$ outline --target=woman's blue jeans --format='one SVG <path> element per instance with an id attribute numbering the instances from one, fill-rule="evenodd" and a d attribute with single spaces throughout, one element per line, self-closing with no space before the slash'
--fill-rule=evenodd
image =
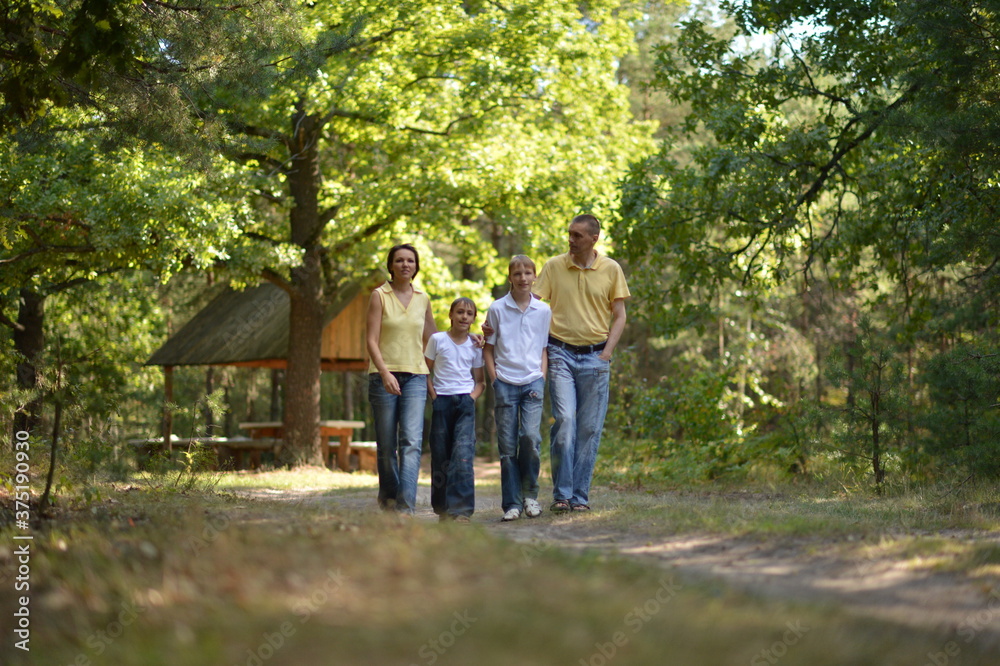
<path id="1" fill-rule="evenodd" d="M 393 373 L 399 383 L 401 395 L 392 395 L 386 391 L 379 374 L 372 372 L 369 376 L 369 397 L 375 426 L 377 450 L 377 466 L 379 481 L 378 503 L 384 510 L 393 508 L 401 512 L 411 513 L 415 512 L 417 483 L 421 459 L 425 401 L 427 393 L 426 375 L 407 373 Z"/>
<path id="2" fill-rule="evenodd" d="M 505 512 L 511 508 L 521 508 L 525 499 L 537 499 L 540 466 L 541 422 L 543 407 L 544 379 L 540 378 L 525 385 L 509 384 L 498 378 L 493 384 L 495 395 L 495 414 L 501 469 L 502 507 Z"/>

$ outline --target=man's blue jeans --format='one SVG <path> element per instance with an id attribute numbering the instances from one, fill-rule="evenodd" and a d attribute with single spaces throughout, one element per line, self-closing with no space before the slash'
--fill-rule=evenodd
<path id="1" fill-rule="evenodd" d="M 401 512 L 411 513 L 415 511 L 417 483 L 421 459 L 424 415 L 427 390 L 426 375 L 407 373 L 393 373 L 399 383 L 401 395 L 392 395 L 385 390 L 379 373 L 370 373 L 369 378 L 369 397 L 375 426 L 377 449 L 377 465 L 379 480 L 378 504 L 384 509 L 394 508 Z"/>
<path id="2" fill-rule="evenodd" d="M 516 385 L 507 383 L 498 378 L 493 384 L 495 395 L 495 414 L 501 470 L 502 496 L 502 507 L 505 512 L 511 508 L 521 508 L 525 499 L 537 499 L 540 465 L 541 423 L 543 404 L 544 379 L 540 378 L 525 385 Z"/>
<path id="3" fill-rule="evenodd" d="M 459 395 L 439 396 L 434 398 L 430 440 L 432 481 L 431 486 L 431 502 L 434 512 L 439 515 L 446 514 L 450 517 L 469 516 L 473 515 L 475 502 L 474 493 L 475 414 L 475 402 L 468 393 Z"/>
<path id="4" fill-rule="evenodd" d="M 579 354 L 550 344 L 547 348 L 550 398 L 554 420 L 551 430 L 550 445 L 554 499 L 568 501 L 572 505 L 588 505 L 590 485 L 601 437 L 608 404 L 610 381 L 610 362 L 599 359 L 599 352 Z"/>

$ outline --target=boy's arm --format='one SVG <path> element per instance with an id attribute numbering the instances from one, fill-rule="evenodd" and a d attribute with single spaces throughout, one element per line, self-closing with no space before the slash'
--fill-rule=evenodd
<path id="1" fill-rule="evenodd" d="M 548 360 L 547 347 L 543 349 L 541 359 L 541 369 L 543 378 L 547 378 Z"/>
<path id="2" fill-rule="evenodd" d="M 483 349 L 483 362 L 491 385 L 496 379 L 496 372 L 494 350 L 494 345 L 487 343 Z"/>
<path id="3" fill-rule="evenodd" d="M 473 400 L 475 400 L 484 392 L 485 388 L 484 372 L 482 367 L 473 368 L 473 376 L 476 383 L 474 388 L 470 395 Z"/>
<path id="4" fill-rule="evenodd" d="M 492 306 L 487 312 L 482 328 L 484 344 L 488 344 L 490 340 L 496 332 L 494 324 L 491 320 L 493 315 L 493 311 Z"/>
<path id="5" fill-rule="evenodd" d="M 433 376 L 434 360 L 431 359 L 425 356 L 425 360 L 429 370 L 427 377 L 427 390 L 428 394 L 432 400 L 436 398 L 436 393 L 434 389 L 433 382 Z"/>

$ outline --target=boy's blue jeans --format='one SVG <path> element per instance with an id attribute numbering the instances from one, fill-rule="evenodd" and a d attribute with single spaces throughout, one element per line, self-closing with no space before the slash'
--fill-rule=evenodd
<path id="1" fill-rule="evenodd" d="M 411 513 L 415 511 L 417 483 L 421 459 L 424 415 L 427 390 L 426 375 L 407 373 L 393 373 L 399 384 L 402 394 L 397 396 L 386 392 L 379 374 L 372 372 L 369 376 L 369 397 L 375 426 L 377 449 L 377 465 L 379 481 L 378 503 L 384 509 L 392 508 L 392 502 L 397 511 Z"/>
<path id="2" fill-rule="evenodd" d="M 573 505 L 588 505 L 590 486 L 608 405 L 610 382 L 610 362 L 600 359 L 598 352 L 578 354 L 554 345 L 548 345 L 548 358 L 550 398 L 554 420 L 551 430 L 550 445 L 554 499 L 568 501 Z"/>
<path id="3" fill-rule="evenodd" d="M 430 438 L 431 460 L 431 502 L 434 512 L 439 515 L 471 517 L 474 511 L 474 477 L 475 431 L 475 402 L 469 394 L 438 396 L 434 399 Z"/>
<path id="4" fill-rule="evenodd" d="M 493 384 L 495 395 L 495 413 L 501 469 L 502 497 L 502 507 L 505 512 L 511 508 L 521 508 L 525 499 L 537 499 L 540 465 L 541 423 L 543 404 L 544 382 L 543 377 L 522 386 L 507 383 L 498 378 Z"/>

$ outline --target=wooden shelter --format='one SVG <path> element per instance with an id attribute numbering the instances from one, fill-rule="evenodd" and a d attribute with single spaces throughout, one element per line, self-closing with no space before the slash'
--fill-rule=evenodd
<path id="1" fill-rule="evenodd" d="M 287 292 L 272 284 L 267 282 L 240 292 L 227 287 L 188 322 L 149 358 L 145 365 L 158 365 L 167 368 L 192 365 L 225 365 L 274 368 L 286 368 L 290 303 Z M 341 297 L 329 308 L 322 341 L 321 362 L 324 371 L 364 371 L 368 366 L 365 332 L 365 318 L 369 294 L 356 284 L 342 291 Z"/>
<path id="2" fill-rule="evenodd" d="M 266 282 L 239 292 L 227 287 L 213 299 L 148 359 L 146 366 L 163 366 L 165 379 L 165 399 L 168 404 L 173 401 L 173 370 L 174 366 L 221 365 L 283 369 L 287 364 L 290 301 L 286 292 L 273 284 Z M 365 322 L 369 293 L 357 283 L 342 290 L 339 298 L 328 310 L 322 339 L 321 366 L 324 371 L 364 371 L 369 367 L 365 335 Z M 164 447 L 169 449 L 171 442 L 172 420 L 169 410 L 165 408 L 163 428 Z"/>

